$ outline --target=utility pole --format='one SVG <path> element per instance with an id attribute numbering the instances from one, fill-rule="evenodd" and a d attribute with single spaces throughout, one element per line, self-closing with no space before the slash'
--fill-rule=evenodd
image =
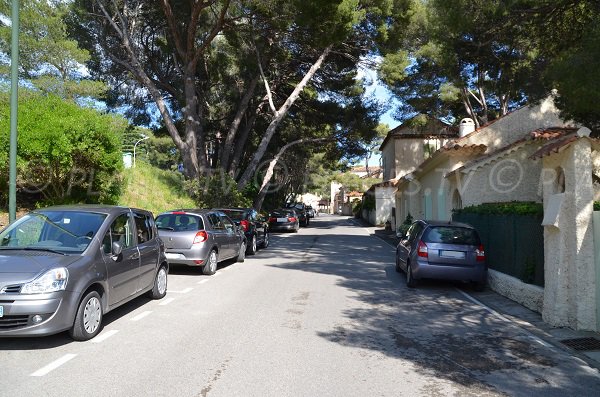
<path id="1" fill-rule="evenodd" d="M 18 39 L 19 29 L 19 0 L 12 0 L 12 29 L 11 52 L 11 90 L 10 113 L 10 142 L 9 165 L 9 221 L 12 223 L 16 218 L 16 179 L 17 171 L 16 167 L 17 163 L 17 119 L 18 97 L 18 73 L 19 51 L 19 43 Z"/>

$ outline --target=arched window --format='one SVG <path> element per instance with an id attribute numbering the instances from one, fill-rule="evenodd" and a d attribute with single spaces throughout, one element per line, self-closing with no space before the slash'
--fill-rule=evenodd
<path id="1" fill-rule="evenodd" d="M 455 209 L 462 209 L 463 207 L 462 203 L 462 199 L 458 190 L 459 189 L 455 189 L 452 198 L 452 208 Z"/>

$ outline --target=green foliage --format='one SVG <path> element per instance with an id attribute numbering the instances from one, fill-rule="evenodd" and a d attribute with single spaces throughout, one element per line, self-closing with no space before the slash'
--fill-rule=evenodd
<path id="1" fill-rule="evenodd" d="M 156 167 L 167 170 L 175 170 L 181 162 L 181 157 L 173 143 L 172 139 L 169 137 L 153 137 L 148 142 L 146 146 L 147 148 L 147 157 L 149 162 Z"/>
<path id="2" fill-rule="evenodd" d="M 543 215 L 543 206 L 541 203 L 529 202 L 515 202 L 499 203 L 486 203 L 474 206 L 469 206 L 462 209 L 454 209 L 452 213 L 459 214 L 480 214 L 503 215 L 515 214 L 516 215 Z"/>
<path id="3" fill-rule="evenodd" d="M 593 206 L 593 210 L 596 211 L 600 211 L 600 202 L 598 201 L 594 201 Z"/>
<path id="4" fill-rule="evenodd" d="M 353 205 L 352 212 L 353 210 L 353 213 L 357 218 L 361 216 L 363 205 L 362 201 L 358 200 L 356 200 Z"/>
<path id="5" fill-rule="evenodd" d="M 91 203 L 114 203 L 118 200 L 121 190 L 120 174 L 123 168 L 121 149 L 122 135 L 127 126 L 126 120 L 117 116 L 101 114 L 94 110 L 80 107 L 72 102 L 66 102 L 57 96 L 47 95 L 21 90 L 18 111 L 18 187 L 20 191 L 45 204 L 82 202 Z M 0 165 L 0 174 L 7 175 L 7 162 L 3 161 L 9 150 L 9 94 L 0 92 Z M 5 185 L 6 179 L 2 178 L 0 183 Z"/>
<path id="6" fill-rule="evenodd" d="M 209 176 L 202 176 L 197 179 L 185 181 L 185 187 L 188 192 L 195 201 L 199 207 L 207 208 L 224 207 L 248 207 L 252 205 L 252 201 L 242 192 L 238 190 L 237 184 L 233 178 L 227 174 L 216 173 Z"/>
<path id="7" fill-rule="evenodd" d="M 398 232 L 402 234 L 403 235 L 405 235 L 409 228 L 412 224 L 413 222 L 413 218 L 411 214 L 409 212 L 407 216 L 405 219 L 402 224 L 398 227 Z"/>
<path id="8" fill-rule="evenodd" d="M 81 68 L 90 58 L 88 51 L 79 48 L 76 41 L 69 37 L 65 20 L 69 7 L 68 2 L 61 1 L 35 0 L 21 1 L 19 16 L 20 23 L 19 30 L 19 54 L 20 76 L 26 79 L 41 91 L 54 94 L 66 99 L 100 98 L 106 92 L 107 86 L 101 82 L 91 80 L 82 74 Z M 0 51 L 6 54 L 10 54 L 12 28 L 9 22 L 10 18 L 0 19 Z M 10 17 L 12 1 L 6 0 L 0 0 L 0 14 Z M 9 71 L 10 57 L 3 57 L 0 61 L 0 75 L 8 76 Z"/>
<path id="9" fill-rule="evenodd" d="M 356 191 L 360 192 L 364 192 L 368 189 L 374 184 L 381 182 L 381 179 L 375 178 L 363 178 L 353 173 L 349 172 L 341 173 L 334 176 L 333 180 L 343 185 L 343 186 L 347 192 Z"/>
<path id="10" fill-rule="evenodd" d="M 363 198 L 362 204 L 362 208 L 367 211 L 371 211 L 375 210 L 376 205 L 376 201 L 374 196 L 370 195 L 365 195 Z"/>

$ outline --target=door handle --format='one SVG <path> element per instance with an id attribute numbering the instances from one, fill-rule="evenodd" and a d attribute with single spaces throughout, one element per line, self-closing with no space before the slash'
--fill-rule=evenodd
<path id="1" fill-rule="evenodd" d="M 131 259 L 138 259 L 140 258 L 140 254 L 138 253 L 136 253 L 132 255 L 128 258 Z"/>

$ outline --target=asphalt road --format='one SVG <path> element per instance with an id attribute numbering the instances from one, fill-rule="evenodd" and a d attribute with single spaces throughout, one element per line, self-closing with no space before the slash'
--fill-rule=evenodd
<path id="1" fill-rule="evenodd" d="M 597 396 L 600 389 L 600 374 L 580 360 L 533 337 L 516 324 L 512 324 L 473 302 L 454 284 L 426 281 L 414 290 L 406 288 L 403 275 L 394 272 L 394 249 L 345 217 L 321 216 L 298 233 L 272 235 L 271 246 L 242 263 L 227 263 L 213 276 L 202 276 L 198 269 L 175 268 L 170 272 L 167 298 L 155 302 L 142 297 L 105 316 L 105 326 L 99 336 L 88 342 L 72 342 L 66 334 L 36 339 L 0 339 L 0 396 L 248 396 L 522 396 Z"/>

